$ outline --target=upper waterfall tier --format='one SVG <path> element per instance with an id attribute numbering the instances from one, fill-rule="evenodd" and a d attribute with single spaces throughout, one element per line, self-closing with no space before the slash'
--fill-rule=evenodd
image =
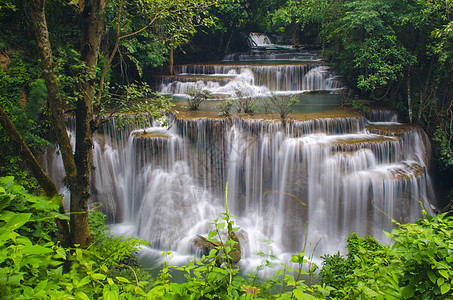
<path id="1" fill-rule="evenodd" d="M 227 55 L 223 61 L 213 64 L 192 64 L 175 66 L 174 70 L 177 75 L 169 76 L 163 76 L 158 88 L 159 93 L 182 96 L 190 89 L 200 89 L 207 90 L 219 98 L 234 97 L 238 91 L 245 96 L 268 96 L 272 93 L 300 93 L 309 91 L 324 90 L 335 91 L 344 87 L 340 77 L 327 67 L 320 64 L 320 59 L 316 52 L 282 51 L 256 51 L 256 52 L 232 54 Z"/>
<path id="2" fill-rule="evenodd" d="M 291 51 L 273 51 L 255 50 L 255 51 L 239 53 L 234 53 L 228 54 L 224 57 L 223 62 L 234 62 L 238 63 L 243 62 L 262 62 L 271 61 L 275 63 L 279 62 L 284 63 L 303 63 L 301 62 L 310 63 L 321 62 L 321 59 L 316 51 L 297 50 Z"/>

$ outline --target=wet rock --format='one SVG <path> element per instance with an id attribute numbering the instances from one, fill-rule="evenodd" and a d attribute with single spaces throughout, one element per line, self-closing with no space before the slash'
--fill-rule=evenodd
<path id="1" fill-rule="evenodd" d="M 212 242 L 210 241 L 206 238 L 200 235 L 197 235 L 193 240 L 193 245 L 195 249 L 197 249 L 199 254 L 207 256 L 210 252 L 211 250 L 221 246 L 221 243 Z M 232 232 L 231 234 L 230 232 L 230 239 L 236 242 L 232 249 L 230 253 L 229 253 L 233 260 L 233 263 L 238 263 L 241 258 L 241 249 L 239 239 L 236 233 Z"/>

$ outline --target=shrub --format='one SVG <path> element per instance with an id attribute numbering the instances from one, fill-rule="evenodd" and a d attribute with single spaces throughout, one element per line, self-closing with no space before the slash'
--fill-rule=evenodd
<path id="1" fill-rule="evenodd" d="M 323 256 L 323 267 L 320 273 L 320 277 L 324 284 L 330 285 L 336 289 L 331 295 L 338 298 L 393 299 L 451 299 L 453 295 L 452 285 L 453 281 L 453 239 L 453 219 L 444 214 L 433 217 L 428 215 L 424 211 L 424 218 L 412 224 L 400 224 L 387 235 L 395 242 L 392 246 L 382 246 L 372 238 L 362 238 L 353 233 L 348 239 L 348 257 L 344 258 L 338 254 L 332 255 Z"/>
<path id="2" fill-rule="evenodd" d="M 258 102 L 258 98 L 255 98 L 250 96 L 246 96 L 242 89 L 238 89 L 240 88 L 235 88 L 235 103 L 237 110 L 238 113 L 242 113 L 250 115 L 253 115 L 257 109 L 257 107 L 256 103 Z"/>
<path id="3" fill-rule="evenodd" d="M 186 91 L 186 94 L 190 96 L 187 102 L 188 102 L 188 108 L 191 110 L 199 110 L 199 105 L 200 107 L 201 103 L 211 98 L 212 98 L 212 96 L 210 92 L 206 90 L 202 90 L 190 89 Z"/>
<path id="4" fill-rule="evenodd" d="M 282 96 L 272 95 L 269 99 L 270 102 L 272 107 L 279 115 L 283 122 L 287 117 L 290 112 L 292 112 L 294 106 L 297 102 L 297 97 L 293 95 L 289 96 Z"/>
<path id="5" fill-rule="evenodd" d="M 125 298 L 132 299 L 145 296 L 146 281 L 139 280 L 141 273 L 128 266 L 124 262 L 133 255 L 142 241 L 131 239 L 114 238 L 103 229 L 94 229 L 95 242 L 87 249 L 64 249 L 55 241 L 56 229 L 53 223 L 56 216 L 68 219 L 68 216 L 61 215 L 57 212 L 58 206 L 47 198 L 30 194 L 20 185 L 15 184 L 12 177 L 0 178 L 0 299 L 96 299 Z M 128 269 L 128 274 L 119 268 Z"/>

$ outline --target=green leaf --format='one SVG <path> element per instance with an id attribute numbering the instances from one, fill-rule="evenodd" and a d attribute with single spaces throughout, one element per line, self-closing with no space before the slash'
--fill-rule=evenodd
<path id="1" fill-rule="evenodd" d="M 439 287 L 443 285 L 445 281 L 444 278 L 440 277 L 437 279 L 437 284 Z"/>
<path id="2" fill-rule="evenodd" d="M 445 279 L 449 279 L 450 275 L 448 271 L 446 270 L 439 270 L 440 275 L 444 277 Z"/>
<path id="3" fill-rule="evenodd" d="M 91 280 L 89 276 L 86 276 L 80 280 L 76 285 L 76 287 L 81 287 L 91 282 Z"/>
<path id="4" fill-rule="evenodd" d="M 129 283 L 131 282 L 127 279 L 123 277 L 114 277 L 120 282 L 125 283 Z"/>
<path id="5" fill-rule="evenodd" d="M 96 280 L 105 280 L 106 276 L 104 274 L 98 273 L 95 273 L 91 274 L 91 277 Z"/>
<path id="6" fill-rule="evenodd" d="M 57 253 L 57 257 L 58 256 L 61 258 L 66 259 L 66 253 L 65 249 L 61 248 L 57 248 L 56 253 Z"/>
<path id="7" fill-rule="evenodd" d="M 452 263 L 453 261 L 453 254 L 450 254 L 446 259 L 446 260 L 448 263 Z"/>
<path id="8" fill-rule="evenodd" d="M 447 282 L 445 283 L 440 287 L 441 293 L 443 295 L 450 291 L 451 287 L 450 283 Z"/>
<path id="9" fill-rule="evenodd" d="M 402 297 L 405 299 L 409 299 L 413 297 L 415 292 L 414 290 L 411 286 L 407 286 L 403 288 L 402 293 Z"/>
<path id="10" fill-rule="evenodd" d="M 76 292 L 75 295 L 77 299 L 86 300 L 90 300 L 90 298 L 83 292 Z"/>
<path id="11" fill-rule="evenodd" d="M 31 255 L 42 254 L 47 254 L 53 252 L 53 250 L 49 248 L 42 246 L 38 245 L 34 245 L 30 247 L 25 247 L 22 249 L 23 253 Z"/>
<path id="12" fill-rule="evenodd" d="M 31 217 L 31 213 L 17 213 L 19 214 L 14 214 L 7 222 L 4 227 L 5 229 L 9 231 L 13 231 L 19 228 L 25 224 L 30 218 Z"/>
<path id="13" fill-rule="evenodd" d="M 303 291 L 296 289 L 295 290 L 294 288 L 293 293 L 296 299 L 304 299 L 304 295 Z"/>
<path id="14" fill-rule="evenodd" d="M 42 290 L 47 286 L 48 280 L 43 280 L 39 282 L 36 286 L 34 290 L 34 293 L 36 293 Z"/>
<path id="15" fill-rule="evenodd" d="M 436 283 L 437 277 L 434 273 L 434 272 L 430 270 L 430 271 L 427 272 L 428 278 L 434 283 Z"/>

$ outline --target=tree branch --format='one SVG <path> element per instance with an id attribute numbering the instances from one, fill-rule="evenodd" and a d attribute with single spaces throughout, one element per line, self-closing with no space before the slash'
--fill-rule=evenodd
<path id="1" fill-rule="evenodd" d="M 65 211 L 62 199 L 55 184 L 44 171 L 27 145 L 11 120 L 0 106 L 0 123 L 10 139 L 11 142 L 18 154 L 23 160 L 37 180 L 39 184 L 43 189 L 46 195 L 58 204 L 60 214 L 65 214 Z M 62 220 L 57 218 L 56 221 L 58 228 L 60 237 L 60 241 L 63 247 L 68 247 L 69 243 L 68 239 L 69 235 L 69 227 L 66 220 Z"/>

